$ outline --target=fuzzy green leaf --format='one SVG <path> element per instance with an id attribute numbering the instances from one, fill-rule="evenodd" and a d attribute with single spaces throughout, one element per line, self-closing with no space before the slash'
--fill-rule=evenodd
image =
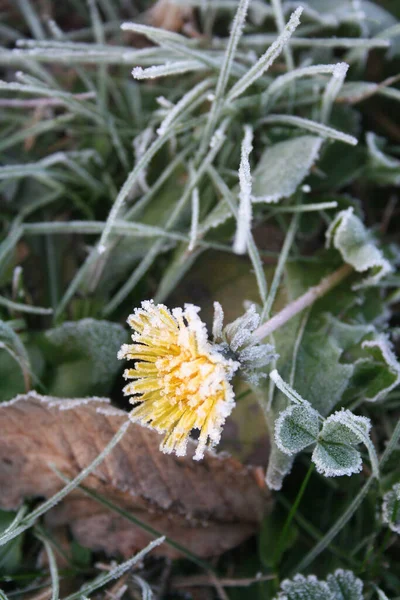
<path id="1" fill-rule="evenodd" d="M 326 239 L 327 247 L 333 247 L 337 249 L 342 256 L 343 260 L 353 266 L 356 271 L 362 273 L 367 273 L 367 277 L 360 283 L 353 288 L 356 289 L 359 287 L 377 284 L 385 275 L 391 272 L 392 268 L 388 260 L 384 258 L 382 251 L 378 248 L 368 232 L 359 218 L 355 216 L 352 207 L 337 214 L 326 233 Z"/>
<path id="2" fill-rule="evenodd" d="M 286 454 L 291 455 L 296 454 L 317 441 L 319 430 L 319 417 L 317 412 L 308 405 L 292 405 L 282 412 L 275 424 L 275 440 L 279 449 Z"/>
<path id="3" fill-rule="evenodd" d="M 309 173 L 312 166 L 318 157 L 323 139 L 317 136 L 305 135 L 275 144 L 265 150 L 253 172 L 253 202 L 259 202 L 274 203 L 293 194 L 301 183 Z"/>
<path id="4" fill-rule="evenodd" d="M 333 592 L 335 600 L 363 600 L 363 582 L 354 575 L 351 571 L 346 571 L 338 568 L 333 574 L 328 575 L 327 582 L 330 589 Z"/>
<path id="5" fill-rule="evenodd" d="M 338 411 L 326 419 L 322 428 L 317 445 L 313 452 L 312 459 L 315 464 L 318 471 L 328 477 L 347 475 L 351 475 L 360 471 L 362 467 L 362 461 L 360 452 L 353 447 L 364 441 L 365 436 L 368 436 L 371 425 L 368 418 L 353 415 L 350 411 Z"/>
<path id="6" fill-rule="evenodd" d="M 399 534 L 400 534 L 400 483 L 396 483 L 390 491 L 385 494 L 382 507 L 382 511 L 383 521 L 389 526 L 391 530 Z"/>
<path id="7" fill-rule="evenodd" d="M 286 580 L 282 582 L 281 587 L 283 591 L 279 594 L 276 600 L 319 600 L 323 598 L 325 600 L 362 600 L 363 583 L 350 571 L 346 571 L 338 568 L 333 574 L 328 575 L 326 582 L 318 580 L 313 574 L 307 577 L 301 575 L 297 575 L 291 580 Z"/>
<path id="8" fill-rule="evenodd" d="M 282 592 L 279 593 L 275 600 L 336 600 L 327 583 L 323 581 L 319 581 L 314 575 L 305 576 L 298 574 L 291 580 L 284 580 L 281 585 Z"/>
<path id="9" fill-rule="evenodd" d="M 87 318 L 76 322 L 67 322 L 59 327 L 47 331 L 45 335 L 44 353 L 51 367 L 52 373 L 48 388 L 49 392 L 58 396 L 74 396 L 94 394 L 107 394 L 115 377 L 121 368 L 116 355 L 122 343 L 127 342 L 127 333 L 121 325 L 114 323 Z"/>

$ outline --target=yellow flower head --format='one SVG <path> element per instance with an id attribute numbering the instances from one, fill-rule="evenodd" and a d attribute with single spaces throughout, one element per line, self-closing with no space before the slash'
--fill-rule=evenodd
<path id="1" fill-rule="evenodd" d="M 124 394 L 133 396 L 131 403 L 136 405 L 130 413 L 130 418 L 165 434 L 160 449 L 166 453 L 174 452 L 179 456 L 185 455 L 190 432 L 195 428 L 201 430 L 194 459 L 202 459 L 206 447 L 212 447 L 219 442 L 223 425 L 234 405 L 234 392 L 229 382 L 240 363 L 223 356 L 208 340 L 206 328 L 198 315 L 199 308 L 192 305 L 185 305 L 184 309 L 176 308 L 171 311 L 163 305 L 155 305 L 150 301 L 146 301 L 127 318 L 129 324 L 135 332 L 132 336 L 133 344 L 122 346 L 118 357 L 137 361 L 134 367 L 125 371 L 124 378 L 135 380 L 124 387 Z"/>

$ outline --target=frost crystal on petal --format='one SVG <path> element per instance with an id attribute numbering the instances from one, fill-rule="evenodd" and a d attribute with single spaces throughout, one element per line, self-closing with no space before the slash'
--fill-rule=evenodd
<path id="1" fill-rule="evenodd" d="M 133 344 L 124 344 L 118 355 L 119 359 L 127 358 L 135 361 L 134 367 L 126 370 L 123 377 L 132 381 L 125 386 L 124 393 L 132 397 L 130 402 L 135 405 L 130 414 L 131 419 L 165 434 L 160 447 L 166 453 L 174 452 L 179 456 L 185 455 L 191 429 L 200 429 L 200 434 L 194 459 L 202 459 L 206 447 L 213 447 L 219 442 L 223 425 L 235 405 L 233 389 L 229 382 L 239 366 L 238 362 L 224 356 L 208 340 L 206 327 L 198 315 L 199 308 L 190 304 L 171 310 L 161 304 L 155 305 L 150 301 L 144 301 L 141 308 L 136 309 L 127 321 L 134 331 L 132 336 Z"/>

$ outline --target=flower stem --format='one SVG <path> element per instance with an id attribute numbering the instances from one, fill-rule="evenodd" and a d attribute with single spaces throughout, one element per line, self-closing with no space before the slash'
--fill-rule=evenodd
<path id="1" fill-rule="evenodd" d="M 266 322 L 260 326 L 252 333 L 257 340 L 261 340 L 268 336 L 306 308 L 312 305 L 317 300 L 326 294 L 350 275 L 354 271 L 352 266 L 345 264 L 323 279 L 315 286 L 311 287 L 308 291 L 298 298 L 290 303 L 283 309 Z"/>

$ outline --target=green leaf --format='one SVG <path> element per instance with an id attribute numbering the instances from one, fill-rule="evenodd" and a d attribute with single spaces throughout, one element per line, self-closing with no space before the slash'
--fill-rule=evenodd
<path id="1" fill-rule="evenodd" d="M 343 260 L 353 266 L 356 271 L 362 273 L 367 273 L 367 277 L 360 283 L 353 288 L 356 289 L 363 286 L 374 285 L 378 283 L 384 276 L 392 271 L 389 261 L 385 259 L 381 250 L 377 247 L 370 234 L 364 226 L 360 219 L 354 215 L 353 208 L 338 213 L 326 233 L 327 247 L 333 247 L 337 249 L 342 256 Z"/>
<path id="2" fill-rule="evenodd" d="M 399 385 L 400 381 L 400 365 L 394 353 L 390 342 L 385 334 L 374 334 L 371 339 L 367 339 L 362 342 L 361 347 L 364 355 L 359 358 L 355 364 L 355 372 L 352 381 L 353 389 L 359 394 L 363 394 L 366 400 L 374 402 L 383 400 L 389 392 Z"/>
<path id="3" fill-rule="evenodd" d="M 335 413 L 326 419 L 324 423 L 318 439 L 317 445 L 313 452 L 312 459 L 315 464 L 318 471 L 327 477 L 331 477 L 349 475 L 360 472 L 362 465 L 362 461 L 360 452 L 354 448 L 368 436 L 370 430 L 371 424 L 368 418 L 353 415 L 350 411 L 344 410 Z"/>
<path id="4" fill-rule="evenodd" d="M 291 196 L 309 173 L 312 166 L 316 160 L 323 141 L 319 136 L 305 135 L 282 142 L 277 143 L 265 150 L 253 172 L 253 186 L 252 190 L 254 202 L 274 203 L 283 198 Z"/>
<path id="5" fill-rule="evenodd" d="M 326 582 L 318 580 L 313 574 L 306 577 L 297 574 L 292 580 L 286 580 L 282 582 L 281 587 L 283 591 L 278 595 L 277 600 L 363 600 L 363 583 L 360 579 L 356 578 L 353 572 L 338 569 L 332 574 L 328 575 Z"/>
<path id="6" fill-rule="evenodd" d="M 327 582 L 330 589 L 333 592 L 335 600 L 363 600 L 363 583 L 360 579 L 356 578 L 353 572 L 340 569 L 338 569 L 332 574 L 328 575 Z"/>
<path id="7" fill-rule="evenodd" d="M 400 160 L 388 155 L 383 151 L 384 145 L 384 141 L 373 133 L 369 131 L 366 136 L 367 146 L 368 146 L 369 160 L 365 172 L 368 179 L 382 185 L 392 185 L 396 186 L 400 184 Z"/>
<path id="8" fill-rule="evenodd" d="M 383 520 L 389 527 L 393 531 L 400 534 L 400 483 L 398 483 L 393 486 L 391 490 L 384 495 L 383 503 L 382 508 L 382 514 Z"/>
<path id="9" fill-rule="evenodd" d="M 275 600 L 335 600 L 335 597 L 331 591 L 327 583 L 323 581 L 319 581 L 314 575 L 309 575 L 308 577 L 298 574 L 291 580 L 284 580 L 281 585 L 282 592 L 279 593 Z"/>
<path id="10" fill-rule="evenodd" d="M 275 424 L 275 440 L 279 449 L 286 454 L 291 455 L 296 454 L 317 441 L 319 430 L 319 414 L 309 406 L 305 405 L 295 405 L 289 407 L 281 413 Z"/>
<path id="11" fill-rule="evenodd" d="M 109 392 L 114 379 L 121 368 L 121 365 L 117 358 L 117 353 L 123 343 L 127 341 L 128 334 L 121 325 L 114 323 L 87 318 L 76 322 L 67 322 L 60 326 L 46 332 L 43 350 L 51 370 L 48 392 L 56 396 L 73 396 L 98 394 L 105 395 Z"/>

